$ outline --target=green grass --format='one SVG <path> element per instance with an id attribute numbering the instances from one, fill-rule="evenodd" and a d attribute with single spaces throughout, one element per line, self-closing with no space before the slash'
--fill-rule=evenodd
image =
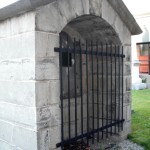
<path id="1" fill-rule="evenodd" d="M 132 132 L 128 137 L 129 139 L 138 144 L 142 145 L 145 149 L 146 150 L 150 150 L 150 89 L 146 89 L 148 90 L 144 90 L 132 91 L 132 110 L 134 110 L 134 113 L 132 115 Z"/>

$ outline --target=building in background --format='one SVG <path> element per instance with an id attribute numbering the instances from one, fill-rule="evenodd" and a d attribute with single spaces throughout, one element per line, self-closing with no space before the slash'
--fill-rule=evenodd
<path id="1" fill-rule="evenodd" d="M 149 63 L 150 57 L 150 50 L 149 46 L 150 38 L 150 12 L 149 7 L 150 1 L 148 0 L 138 0 L 140 1 L 132 0 L 133 1 L 128 0 L 124 0 L 124 2 L 133 15 L 137 22 L 140 26 L 143 31 L 143 33 L 139 35 L 132 36 L 132 88 L 135 89 L 142 89 L 148 87 L 149 89 L 150 85 L 150 81 L 149 77 L 150 71 L 150 67 Z M 143 83 L 141 82 L 145 82 L 148 84 Z"/>

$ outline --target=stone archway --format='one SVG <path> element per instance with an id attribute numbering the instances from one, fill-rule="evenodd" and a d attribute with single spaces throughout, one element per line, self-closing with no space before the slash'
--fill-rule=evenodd
<path id="1" fill-rule="evenodd" d="M 131 34 L 127 27 L 116 12 L 109 3 L 108 1 L 97 0 L 95 1 L 79 0 L 75 1 L 71 0 L 59 0 L 41 7 L 36 10 L 36 21 L 35 19 L 36 25 L 37 37 L 42 35 L 47 34 L 50 43 L 52 39 L 51 47 L 49 56 L 48 61 L 45 62 L 45 58 L 47 61 L 47 57 L 43 58 L 40 58 L 40 63 L 46 63 L 46 66 L 50 66 L 52 63 L 52 67 L 48 69 L 49 73 L 48 75 L 45 69 L 45 73 L 37 69 L 37 76 L 40 72 L 40 78 L 45 79 L 57 82 L 57 87 L 59 87 L 59 58 L 59 54 L 52 52 L 55 47 L 59 47 L 59 32 L 64 31 L 70 35 L 70 37 L 79 37 L 83 40 L 88 39 L 100 40 L 100 42 L 111 44 L 120 44 L 129 46 L 131 42 Z M 50 99 L 55 106 L 58 110 L 51 114 L 51 119 L 52 118 L 54 122 L 53 126 L 47 127 L 48 131 L 50 128 L 50 138 L 54 139 L 54 142 L 50 143 L 53 149 L 55 148 L 57 143 L 61 142 L 60 132 L 61 134 L 60 120 L 59 99 L 57 94 L 57 102 Z M 130 86 L 129 82 L 130 78 L 126 77 L 124 82 L 128 82 L 128 87 Z M 127 130 L 125 125 L 124 137 L 130 132 L 125 130 Z M 123 108 L 126 110 L 130 108 L 130 104 Z M 129 95 L 129 92 L 126 92 L 125 87 L 124 89 L 126 94 Z M 128 119 L 127 127 L 130 123 Z M 37 58 L 37 65 L 39 61 Z M 128 57 L 130 54 L 128 52 Z M 52 60 L 53 61 L 49 61 L 49 59 Z"/>
<path id="2" fill-rule="evenodd" d="M 141 31 L 134 19 L 121 0 L 43 0 L 29 0 L 25 1 L 18 1 L 11 5 L 0 10 L 0 25 L 1 63 L 0 76 L 1 80 L 0 89 L 1 111 L 0 116 L 3 134 L 0 138 L 0 148 L 7 147 L 4 149 L 22 149 L 43 150 L 56 149 L 56 144 L 61 141 L 60 97 L 59 54 L 54 51 L 54 47 L 59 47 L 59 33 L 63 31 L 67 32 L 72 37 L 79 37 L 83 40 L 92 38 L 101 40 L 101 42 L 112 44 L 122 44 L 124 47 L 124 53 L 126 56 L 124 60 L 124 117 L 125 121 L 122 136 L 125 138 L 130 131 L 130 125 L 131 121 L 130 114 L 131 109 L 130 102 L 130 80 L 131 76 L 130 69 L 130 57 L 131 53 L 130 49 L 131 43 L 131 35 L 139 34 Z M 9 132 L 11 136 L 7 137 Z M 106 26 L 108 30 L 104 30 Z"/>
<path id="3" fill-rule="evenodd" d="M 54 69 L 49 70 L 49 74 L 52 76 L 46 75 L 46 79 L 48 76 L 48 80 L 53 80 L 57 81 L 57 87 L 59 87 L 59 54 L 52 52 L 55 47 L 59 47 L 59 32 L 64 31 L 70 35 L 70 37 L 79 37 L 83 40 L 87 39 L 100 40 L 100 42 L 111 44 L 121 44 L 126 45 L 124 44 L 130 45 L 130 38 L 131 33 L 115 11 L 110 4 L 106 1 L 100 1 L 102 0 L 94 1 L 79 0 L 75 1 L 62 0 L 56 1 L 47 5 L 37 9 L 36 14 L 36 28 L 38 36 L 42 35 L 47 34 L 49 38 L 49 41 L 53 40 L 58 41 L 55 45 L 51 44 L 51 51 L 52 55 L 49 55 L 53 61 Z M 61 131 L 60 122 L 60 111 L 60 110 L 53 114 L 55 123 L 51 128 L 50 137 L 56 140 L 52 145 L 52 148 L 55 148 L 57 143 L 61 142 L 60 135 Z M 59 100 L 57 94 L 57 104 L 55 101 L 54 103 L 58 108 L 59 104 Z M 43 74 L 41 78 L 45 79 L 45 74 L 40 71 Z M 45 64 L 50 66 L 49 62 Z M 42 63 L 45 60 L 41 60 Z M 53 133 L 57 131 L 57 134 Z M 56 135 L 53 137 L 51 135 Z M 37 58 L 37 62 L 39 61 Z M 37 73 L 38 74 L 39 70 Z"/>

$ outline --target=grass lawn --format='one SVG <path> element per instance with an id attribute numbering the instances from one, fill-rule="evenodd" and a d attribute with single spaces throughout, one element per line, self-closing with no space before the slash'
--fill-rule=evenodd
<path id="1" fill-rule="evenodd" d="M 145 147 L 145 150 L 150 150 L 150 89 L 148 89 L 144 90 L 132 91 L 132 110 L 134 110 L 134 113 L 132 115 L 132 134 L 131 134 L 127 137 L 134 142 L 135 142 Z"/>

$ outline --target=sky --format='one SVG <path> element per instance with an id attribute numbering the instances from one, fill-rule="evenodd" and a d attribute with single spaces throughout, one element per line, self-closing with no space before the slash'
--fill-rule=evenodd
<path id="1" fill-rule="evenodd" d="M 136 16 L 137 15 L 148 13 L 150 13 L 150 0 L 123 0 L 123 1 L 126 5 L 132 14 Z"/>
<path id="2" fill-rule="evenodd" d="M 0 0 L 0 8 L 2 8 L 17 1 L 19 0 Z"/>

